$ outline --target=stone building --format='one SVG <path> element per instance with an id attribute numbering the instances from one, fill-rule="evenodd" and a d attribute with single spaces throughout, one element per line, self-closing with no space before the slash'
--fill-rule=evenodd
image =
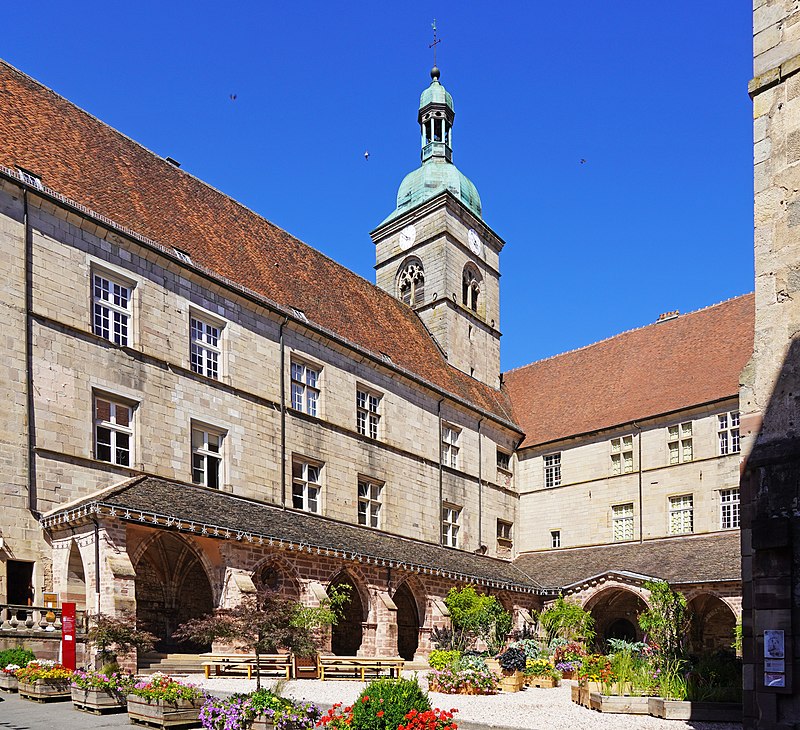
<path id="1" fill-rule="evenodd" d="M 3 253 L 0 317 L 5 331 L 7 372 L 0 401 L 0 453 L 3 465 L 0 570 L 0 642 L 47 627 L 47 619 L 34 610 L 51 591 L 89 611 L 132 612 L 171 649 L 176 625 L 266 584 L 314 605 L 332 583 L 353 587 L 347 619 L 332 632 L 331 649 L 339 654 L 426 655 L 432 630 L 449 622 L 443 599 L 452 585 L 472 584 L 499 597 L 519 626 L 563 589 L 595 611 L 604 636 L 635 634 L 635 612 L 647 601 L 646 578 L 665 577 L 687 592 L 695 609 L 697 646 L 728 645 L 739 608 L 738 373 L 752 350 L 753 297 L 743 296 L 688 315 L 673 315 L 642 329 L 500 375 L 500 238 L 485 221 L 477 188 L 452 163 L 453 102 L 435 72 L 420 101 L 421 163 L 399 187 L 396 208 L 375 230 L 377 286 L 369 283 L 209 186 L 105 125 L 7 64 L 0 64 L 0 243 Z"/>

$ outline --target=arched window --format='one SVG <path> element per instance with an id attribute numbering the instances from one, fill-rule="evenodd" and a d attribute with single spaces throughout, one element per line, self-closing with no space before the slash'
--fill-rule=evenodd
<path id="1" fill-rule="evenodd" d="M 469 264 L 464 268 L 462 280 L 462 304 L 466 307 L 477 313 L 480 291 L 480 286 L 479 273 Z"/>
<path id="2" fill-rule="evenodd" d="M 405 262 L 401 268 L 398 277 L 398 287 L 399 297 L 402 301 L 410 306 L 417 306 L 424 303 L 424 270 L 422 264 L 418 259 L 414 258 Z"/>

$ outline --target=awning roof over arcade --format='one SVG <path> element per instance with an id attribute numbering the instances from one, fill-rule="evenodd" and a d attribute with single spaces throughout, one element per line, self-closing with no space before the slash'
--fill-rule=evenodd
<path id="1" fill-rule="evenodd" d="M 554 588 L 567 589 L 610 574 L 624 575 L 641 581 L 648 577 L 662 579 L 674 584 L 700 583 L 741 580 L 740 535 L 738 529 L 704 535 L 691 535 L 601 546 L 525 553 L 516 559 L 515 564 L 540 585 Z"/>
<path id="2" fill-rule="evenodd" d="M 332 555 L 343 559 L 404 569 L 414 572 L 468 581 L 478 585 L 538 594 L 549 593 L 513 564 L 506 561 L 403 537 L 326 518 L 262 503 L 194 485 L 145 476 L 129 480 L 47 513 L 40 521 L 43 528 L 52 529 L 97 515 L 111 516 L 122 520 L 209 538 L 237 540 L 315 554 Z"/>

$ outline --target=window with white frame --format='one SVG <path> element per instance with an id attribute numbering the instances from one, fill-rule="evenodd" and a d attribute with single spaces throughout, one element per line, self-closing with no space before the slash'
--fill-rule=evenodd
<path id="1" fill-rule="evenodd" d="M 446 504 L 442 508 L 442 543 L 444 546 L 457 547 L 459 527 L 459 523 L 461 508 Z"/>
<path id="2" fill-rule="evenodd" d="M 380 527 L 380 519 L 382 503 L 382 485 L 372 481 L 361 478 L 358 482 L 358 524 L 374 528 Z"/>
<path id="3" fill-rule="evenodd" d="M 497 521 L 497 541 L 499 546 L 506 547 L 511 547 L 513 539 L 513 524 L 514 523 L 499 519 Z"/>
<path id="4" fill-rule="evenodd" d="M 204 426 L 193 425 L 191 430 L 192 452 L 192 479 L 193 483 L 208 487 L 218 489 L 221 485 L 223 432 L 211 430 Z"/>
<path id="5" fill-rule="evenodd" d="M 195 316 L 190 316 L 190 357 L 191 371 L 215 379 L 219 379 L 220 359 L 220 342 L 221 328 L 218 324 L 210 322 Z"/>
<path id="6" fill-rule="evenodd" d="M 740 415 L 738 411 L 734 411 L 718 415 L 718 443 L 720 455 L 726 455 L 740 452 L 740 433 L 739 429 L 740 419 Z"/>
<path id="7" fill-rule="evenodd" d="M 291 364 L 291 385 L 292 407 L 297 410 L 317 417 L 320 392 L 319 385 L 320 369 L 294 360 Z"/>
<path id="8" fill-rule="evenodd" d="M 360 435 L 367 436 L 373 439 L 378 439 L 380 416 L 380 409 L 381 397 L 371 392 L 357 388 L 356 401 L 356 420 L 357 430 Z"/>
<path id="9" fill-rule="evenodd" d="M 131 343 L 132 285 L 110 277 L 104 273 L 92 272 L 93 330 L 94 334 L 118 345 L 127 346 Z"/>
<path id="10" fill-rule="evenodd" d="M 670 534 L 681 534 L 693 532 L 693 496 L 692 494 L 669 497 L 669 530 Z"/>
<path id="11" fill-rule="evenodd" d="M 669 460 L 669 464 L 675 464 L 692 461 L 693 457 L 692 428 L 692 422 L 688 422 L 668 427 L 668 438 Z"/>
<path id="12" fill-rule="evenodd" d="M 720 491 L 720 529 L 732 529 L 740 527 L 740 491 L 737 487 Z"/>
<path id="13" fill-rule="evenodd" d="M 454 468 L 458 468 L 459 440 L 461 431 L 457 428 L 448 424 L 442 424 L 442 464 Z"/>
<path id="14" fill-rule="evenodd" d="M 554 530 L 550 532 L 551 542 L 551 548 L 561 548 L 561 530 Z"/>
<path id="15" fill-rule="evenodd" d="M 132 462 L 131 456 L 133 435 L 132 421 L 133 409 L 131 405 L 102 396 L 94 396 L 94 416 L 95 458 L 100 461 L 108 462 L 122 466 L 130 466 Z"/>
<path id="16" fill-rule="evenodd" d="M 618 475 L 626 473 L 631 473 L 633 470 L 633 436 L 623 436 L 623 437 L 611 439 L 611 469 L 612 475 Z"/>
<path id="17" fill-rule="evenodd" d="M 294 460 L 292 466 L 292 506 L 296 509 L 314 513 L 320 513 L 320 494 L 321 488 L 320 475 L 321 469 L 319 465 L 300 460 Z"/>
<path id="18" fill-rule="evenodd" d="M 614 541 L 621 541 L 632 540 L 634 537 L 634 512 L 633 503 L 626 503 L 612 506 L 612 535 Z"/>
<path id="19" fill-rule="evenodd" d="M 561 485 L 561 452 L 553 454 L 545 455 L 543 459 L 544 463 L 544 483 L 546 488 L 555 487 Z"/>

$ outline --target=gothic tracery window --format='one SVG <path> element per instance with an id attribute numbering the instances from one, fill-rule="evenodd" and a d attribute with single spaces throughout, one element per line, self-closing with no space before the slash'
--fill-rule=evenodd
<path id="1" fill-rule="evenodd" d="M 462 304 L 474 312 L 478 312 L 478 306 L 480 291 L 480 284 L 477 272 L 469 265 L 464 268 L 462 280 Z"/>
<path id="2" fill-rule="evenodd" d="M 404 264 L 398 277 L 398 288 L 400 299 L 410 306 L 416 306 L 424 303 L 424 272 L 422 264 L 418 259 L 411 259 Z"/>

